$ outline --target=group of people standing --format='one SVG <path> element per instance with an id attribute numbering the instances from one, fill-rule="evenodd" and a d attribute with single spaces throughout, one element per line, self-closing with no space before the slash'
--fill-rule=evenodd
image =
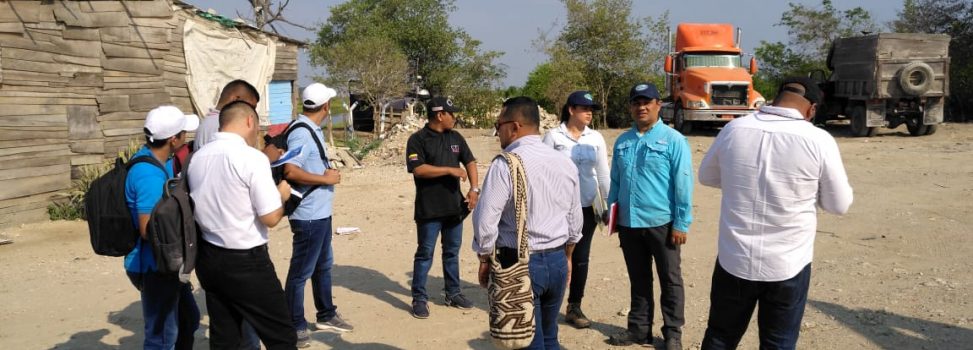
<path id="1" fill-rule="evenodd" d="M 564 294 L 568 290 L 565 322 L 577 328 L 588 328 L 592 323 L 582 310 L 592 237 L 597 224 L 612 217 L 629 275 L 631 300 L 626 330 L 605 340 L 609 345 L 652 345 L 654 308 L 652 266 L 654 261 L 661 288 L 662 338 L 665 349 L 682 349 L 685 299 L 681 267 L 681 245 L 686 244 L 692 219 L 693 168 L 692 151 L 685 137 L 661 121 L 662 98 L 651 82 L 632 86 L 627 105 L 634 126 L 620 135 L 614 144 L 610 166 L 604 136 L 589 127 L 593 112 L 602 108 L 587 90 L 571 93 L 561 111 L 561 124 L 541 137 L 538 103 L 524 96 L 506 99 L 494 127 L 503 152 L 512 152 L 522 159 L 527 181 L 527 233 L 536 330 L 530 349 L 559 349 L 557 322 Z M 726 124 L 704 158 L 697 178 L 701 184 L 723 190 L 717 259 L 713 271 L 709 319 L 702 349 L 736 349 L 758 304 L 761 349 L 792 349 L 796 346 L 808 292 L 818 205 L 827 212 L 844 215 L 852 202 L 852 192 L 834 137 L 809 123 L 823 94 L 814 82 L 805 78 L 785 79 L 773 104 Z M 478 280 L 486 288 L 494 255 L 504 267 L 517 256 L 517 226 L 509 165 L 501 156 L 492 160 L 481 190 L 477 185 L 476 163 L 464 139 L 453 128 L 456 110 L 448 100 L 431 103 L 428 125 L 409 139 L 406 162 L 416 181 L 416 218 L 419 242 L 415 258 L 412 313 L 417 318 L 430 317 L 424 285 L 437 233 L 443 234 L 443 268 L 446 279 L 446 305 L 466 308 L 451 300 L 467 300 L 458 291 L 457 263 L 463 216 L 472 209 L 474 233 L 472 247 L 479 259 Z M 462 197 L 460 182 L 470 179 L 470 191 Z M 595 214 L 595 207 L 612 208 L 601 217 Z M 435 202 L 439 211 L 427 210 Z"/>
<path id="2" fill-rule="evenodd" d="M 311 328 L 347 332 L 355 328 L 342 318 L 333 302 L 331 273 L 334 257 L 331 245 L 334 185 L 341 183 L 341 173 L 330 166 L 321 127 L 336 91 L 316 82 L 301 92 L 304 111 L 285 130 L 288 150 L 304 146 L 300 154 L 283 165 L 283 181 L 275 181 L 270 165 L 282 152 L 272 146 L 259 151 L 258 90 L 241 79 L 224 86 L 219 101 L 203 121 L 168 105 L 149 111 L 145 124 L 146 143 L 133 157 L 152 157 L 158 162 L 140 162 L 131 167 L 126 184 L 126 200 L 143 238 L 125 260 L 125 269 L 141 293 L 145 330 L 145 349 L 190 349 L 201 317 L 189 284 L 155 270 L 155 259 L 144 240 L 147 221 L 167 179 L 186 175 L 195 205 L 195 218 L 201 233 L 197 269 L 210 317 L 210 346 L 215 349 L 257 349 L 261 341 L 269 350 L 310 346 Z M 561 124 L 541 136 L 538 104 L 526 96 L 506 99 L 494 127 L 502 149 L 521 158 L 527 180 L 526 226 L 536 329 L 530 349 L 558 349 L 558 319 L 566 290 L 565 322 L 580 329 L 592 325 L 582 307 L 595 226 L 612 216 L 629 277 L 631 301 L 626 330 L 606 340 L 611 345 L 653 344 L 653 261 L 661 285 L 662 337 L 666 349 L 681 349 L 685 299 L 681 269 L 681 247 L 687 240 L 692 222 L 693 164 L 688 139 L 660 120 L 661 98 L 653 83 L 639 83 L 631 88 L 627 106 L 634 125 L 615 140 L 610 164 L 604 136 L 589 127 L 595 112 L 602 109 L 587 90 L 571 93 L 561 111 Z M 735 349 L 757 304 L 761 347 L 789 349 L 796 345 L 809 284 L 817 206 L 833 213 L 844 214 L 853 197 L 834 138 L 809 123 L 822 94 L 810 80 L 798 78 L 785 81 L 772 105 L 726 124 L 701 163 L 698 182 L 723 190 L 717 259 L 712 281 L 710 314 L 703 349 Z M 492 161 L 480 188 L 477 161 L 462 135 L 453 130 L 459 110 L 449 98 L 433 97 L 426 105 L 428 124 L 408 138 L 405 163 L 414 180 L 417 244 L 413 264 L 411 315 L 421 320 L 430 317 L 427 277 L 433 261 L 436 241 L 440 240 L 446 306 L 470 310 L 474 303 L 461 292 L 458 266 L 464 219 L 472 212 L 474 233 L 471 247 L 479 258 L 478 281 L 485 288 L 495 250 L 501 264 L 517 257 L 517 226 L 509 164 L 500 156 Z M 283 206 L 296 192 L 303 198 L 288 218 L 293 237 L 293 251 L 283 288 L 267 250 L 268 231 L 285 217 Z M 304 288 L 309 279 L 316 312 L 312 328 L 304 314 Z M 194 150 L 187 159 L 171 157 L 189 146 Z M 198 132 L 193 145 L 186 145 L 186 132 Z M 598 215 L 595 208 L 618 208 Z"/>

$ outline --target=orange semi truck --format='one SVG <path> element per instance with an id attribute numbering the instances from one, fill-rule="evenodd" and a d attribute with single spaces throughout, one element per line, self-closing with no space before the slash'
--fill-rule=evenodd
<path id="1" fill-rule="evenodd" d="M 756 60 L 752 56 L 746 69 L 743 65 L 743 55 L 739 46 L 740 34 L 739 29 L 734 41 L 734 27 L 730 24 L 708 24 L 682 23 L 677 26 L 675 51 L 672 50 L 671 37 L 669 46 L 670 54 L 665 57 L 666 86 L 670 96 L 664 99 L 662 114 L 664 120 L 672 123 L 674 128 L 684 134 L 690 133 L 695 125 L 704 123 L 713 124 L 723 124 L 734 118 L 749 114 L 764 104 L 765 100 L 753 87 L 752 76 L 757 70 Z"/>

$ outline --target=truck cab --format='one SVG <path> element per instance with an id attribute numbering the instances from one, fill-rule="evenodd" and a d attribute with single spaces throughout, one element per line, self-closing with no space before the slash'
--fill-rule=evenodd
<path id="1" fill-rule="evenodd" d="M 735 42 L 733 36 L 733 26 L 729 24 L 705 24 L 683 23 L 677 27 L 675 50 L 666 56 L 665 69 L 667 76 L 666 87 L 670 94 L 664 101 L 662 112 L 663 120 L 672 122 L 675 129 L 684 134 L 690 133 L 695 125 L 703 123 L 720 125 L 740 116 L 747 115 L 765 103 L 765 99 L 753 89 L 752 76 L 757 70 L 756 60 L 751 58 L 747 67 L 743 65 L 744 59 L 738 44 L 739 31 Z"/>

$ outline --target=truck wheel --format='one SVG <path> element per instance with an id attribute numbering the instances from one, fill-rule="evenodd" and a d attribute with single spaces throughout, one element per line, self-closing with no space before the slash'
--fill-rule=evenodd
<path id="1" fill-rule="evenodd" d="M 911 136 L 921 136 L 927 134 L 929 125 L 923 125 L 921 118 L 910 118 L 906 123 L 907 128 Z"/>
<path id="2" fill-rule="evenodd" d="M 851 132 L 853 137 L 873 137 L 877 132 L 877 127 L 868 127 L 866 118 L 867 118 L 866 110 L 864 104 L 857 104 L 852 106 L 849 114 L 849 118 L 851 121 Z"/>
<path id="3" fill-rule="evenodd" d="M 929 65 L 923 62 L 915 61 L 907 64 L 899 71 L 898 78 L 898 82 L 902 90 L 908 95 L 919 96 L 928 91 L 934 80 L 934 71 Z"/>
<path id="4" fill-rule="evenodd" d="M 685 120 L 685 116 L 682 108 L 675 105 L 673 115 L 673 127 L 678 131 L 684 135 L 688 135 L 692 131 L 693 127 L 693 122 Z"/>

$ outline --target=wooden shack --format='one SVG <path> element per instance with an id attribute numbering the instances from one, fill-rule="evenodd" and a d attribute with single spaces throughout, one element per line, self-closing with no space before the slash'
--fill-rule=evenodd
<path id="1" fill-rule="evenodd" d="M 264 98 L 265 110 L 280 114 L 277 118 L 290 118 L 296 105 L 297 50 L 305 45 L 299 41 L 260 31 L 255 28 L 210 14 L 178 0 L 114 1 L 0 1 L 0 227 L 47 219 L 47 207 L 53 198 L 68 191 L 82 166 L 99 163 L 113 157 L 131 141 L 140 139 L 145 113 L 156 106 L 172 104 L 184 111 L 205 115 L 215 92 L 208 88 L 206 102 L 192 92 L 183 37 L 186 24 L 213 31 L 221 31 L 229 38 L 242 41 L 246 45 L 263 41 L 275 47 L 269 82 L 257 86 L 265 96 L 274 90 L 276 98 Z M 266 125 L 274 115 L 261 115 Z"/>

